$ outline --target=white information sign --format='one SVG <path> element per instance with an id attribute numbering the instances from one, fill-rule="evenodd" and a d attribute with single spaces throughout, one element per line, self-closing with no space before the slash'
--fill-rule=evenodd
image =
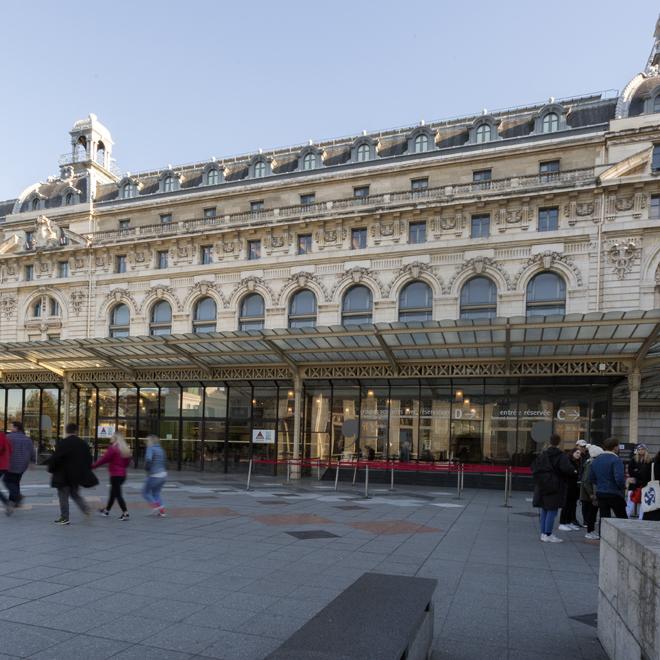
<path id="1" fill-rule="evenodd" d="M 275 444 L 275 430 L 265 429 L 254 429 L 252 435 L 252 439 L 253 443 L 258 444 Z"/>
<path id="2" fill-rule="evenodd" d="M 110 438 L 114 434 L 116 429 L 115 425 L 109 424 L 105 424 L 97 426 L 97 437 L 101 439 L 104 438 Z"/>

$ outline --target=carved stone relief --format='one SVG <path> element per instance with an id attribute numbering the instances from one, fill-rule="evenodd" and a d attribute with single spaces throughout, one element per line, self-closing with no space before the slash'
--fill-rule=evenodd
<path id="1" fill-rule="evenodd" d="M 617 278 L 621 280 L 625 278 L 626 274 L 630 273 L 635 263 L 639 257 L 641 250 L 636 238 L 626 239 L 618 241 L 611 241 L 607 243 L 606 252 L 609 260 L 612 265 L 613 271 Z"/>

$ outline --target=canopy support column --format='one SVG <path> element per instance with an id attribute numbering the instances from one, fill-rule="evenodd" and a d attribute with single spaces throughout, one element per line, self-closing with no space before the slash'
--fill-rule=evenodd
<path id="1" fill-rule="evenodd" d="M 639 393 L 641 382 L 641 375 L 639 369 L 635 368 L 628 376 L 629 402 L 629 422 L 628 443 L 638 444 Z"/>
<path id="2" fill-rule="evenodd" d="M 63 414 L 63 427 L 65 428 L 67 424 L 71 421 L 70 416 L 71 390 L 72 385 L 69 378 L 65 373 L 63 377 L 63 405 L 64 409 Z"/>
<path id="3" fill-rule="evenodd" d="M 293 465 L 291 465 L 290 478 L 295 479 L 300 479 L 301 473 L 300 467 L 301 449 L 302 405 L 302 379 L 298 370 L 294 374 L 294 408 L 295 414 L 294 418 L 293 441 Z"/>

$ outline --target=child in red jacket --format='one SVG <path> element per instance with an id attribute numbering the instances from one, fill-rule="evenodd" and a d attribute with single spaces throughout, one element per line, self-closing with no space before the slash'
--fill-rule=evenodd
<path id="1" fill-rule="evenodd" d="M 130 518 L 125 501 L 122 494 L 122 485 L 126 478 L 127 472 L 127 468 L 131 460 L 131 451 L 122 434 L 116 432 L 111 439 L 111 444 L 99 460 L 92 465 L 93 469 L 107 463 L 110 477 L 110 492 L 108 501 L 106 507 L 100 510 L 99 513 L 107 517 L 115 501 L 117 501 L 122 511 L 120 518 L 121 521 L 125 521 Z"/>

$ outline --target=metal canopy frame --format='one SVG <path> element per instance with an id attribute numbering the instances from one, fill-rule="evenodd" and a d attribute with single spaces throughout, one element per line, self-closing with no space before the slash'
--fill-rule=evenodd
<path id="1" fill-rule="evenodd" d="M 258 380 L 285 377 L 292 371 L 305 378 L 386 376 L 416 377 L 423 374 L 447 375 L 451 372 L 479 376 L 599 373 L 606 375 L 620 375 L 655 364 L 660 353 L 660 309 L 645 311 L 611 312 L 557 316 L 435 321 L 222 332 L 160 336 L 145 336 L 0 343 L 0 372 L 4 382 L 28 382 L 36 367 L 52 372 L 50 378 L 66 377 L 73 382 L 102 382 L 128 376 L 135 381 L 155 380 L 162 371 L 170 379 L 204 378 L 209 379 L 241 378 Z"/>

